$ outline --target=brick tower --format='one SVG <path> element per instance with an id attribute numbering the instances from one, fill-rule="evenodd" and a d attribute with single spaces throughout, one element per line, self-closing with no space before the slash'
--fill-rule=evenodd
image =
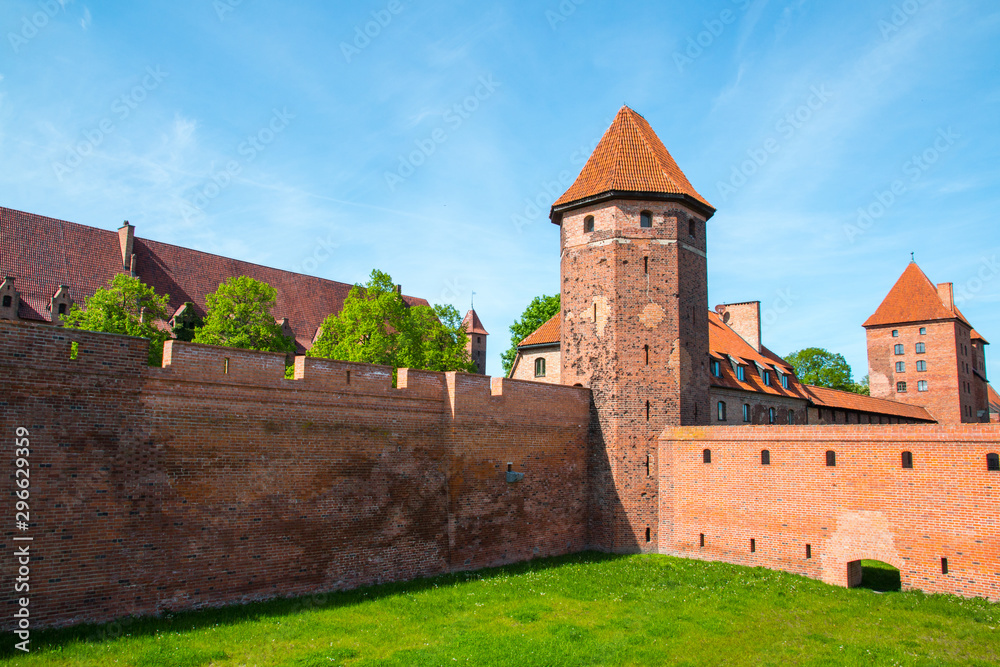
<path id="1" fill-rule="evenodd" d="M 664 518 L 672 515 L 658 491 L 658 479 L 670 472 L 658 462 L 658 436 L 668 426 L 709 424 L 706 222 L 716 210 L 697 193 L 645 119 L 630 108 L 622 108 L 575 183 L 552 207 L 550 219 L 561 227 L 561 332 L 562 384 L 589 386 L 593 392 L 590 542 L 596 548 L 617 552 L 656 551 L 670 539 L 670 527 L 659 524 L 661 506 Z"/>
<path id="2" fill-rule="evenodd" d="M 953 283 L 933 284 L 915 262 L 911 262 L 874 314 L 864 324 L 867 334 L 871 396 L 925 407 L 939 423 L 973 423 L 989 421 L 988 389 L 985 355 L 986 340 L 976 332 L 955 304 Z"/>
<path id="3" fill-rule="evenodd" d="M 486 372 L 486 364 L 487 342 L 488 333 L 483 326 L 476 312 L 473 307 L 466 315 L 463 321 L 468 338 L 468 342 L 466 348 L 472 362 L 476 365 L 478 374 L 484 375 Z"/>

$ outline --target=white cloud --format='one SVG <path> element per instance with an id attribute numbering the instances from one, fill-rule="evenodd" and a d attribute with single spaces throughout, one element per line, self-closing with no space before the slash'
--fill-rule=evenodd
<path id="1" fill-rule="evenodd" d="M 84 7 L 84 13 L 83 17 L 80 21 L 80 24 L 83 29 L 86 30 L 91 26 L 92 22 L 92 16 L 90 11 L 88 7 Z"/>

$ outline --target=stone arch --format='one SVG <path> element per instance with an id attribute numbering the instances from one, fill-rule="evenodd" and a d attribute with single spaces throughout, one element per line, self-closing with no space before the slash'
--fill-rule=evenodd
<path id="1" fill-rule="evenodd" d="M 906 576 L 903 560 L 895 544 L 895 538 L 891 523 L 884 513 L 875 511 L 845 511 L 837 516 L 836 525 L 829 537 L 822 546 L 820 557 L 820 578 L 826 583 L 846 587 L 853 583 L 849 579 L 848 564 L 864 559 L 881 561 L 899 569 L 905 588 Z"/>

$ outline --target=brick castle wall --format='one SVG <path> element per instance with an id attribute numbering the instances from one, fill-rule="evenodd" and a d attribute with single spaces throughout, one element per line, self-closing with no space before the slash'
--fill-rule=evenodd
<path id="1" fill-rule="evenodd" d="M 876 559 L 900 568 L 904 588 L 1000 600 L 1000 521 L 993 510 L 1000 499 L 1000 472 L 987 471 L 987 454 L 1000 451 L 1000 431 L 989 425 L 928 426 L 750 427 L 667 430 L 661 438 L 660 484 L 663 497 L 670 496 L 674 540 L 660 542 L 660 553 L 784 570 L 843 586 L 848 584 L 848 563 L 862 559 Z M 913 469 L 902 468 L 903 451 L 912 452 Z M 835 468 L 826 466 L 826 450 L 836 452 Z M 761 451 L 770 451 L 770 465 L 761 465 Z M 711 449 L 711 463 L 704 463 L 704 449 Z M 942 573 L 942 557 L 948 560 L 948 574 Z"/>
<path id="2" fill-rule="evenodd" d="M 294 380 L 285 380 L 284 356 L 171 342 L 166 346 L 164 368 L 147 368 L 145 340 L 60 329 L 42 325 L 2 322 L 0 326 L 1 430 L 11 444 L 18 426 L 31 431 L 31 529 L 14 532 L 14 466 L 6 470 L 2 509 L 10 520 L 0 545 L 0 586 L 13 591 L 15 536 L 31 535 L 31 600 L 33 627 L 109 620 L 118 617 L 347 588 L 580 551 L 586 547 L 589 390 L 466 375 L 401 370 L 394 388 L 390 368 L 297 357 Z M 3 627 L 9 629 L 14 600 L 7 596 Z M 525 479 L 507 483 L 507 464 Z M 77 359 L 70 359 L 72 341 L 78 343 Z"/>

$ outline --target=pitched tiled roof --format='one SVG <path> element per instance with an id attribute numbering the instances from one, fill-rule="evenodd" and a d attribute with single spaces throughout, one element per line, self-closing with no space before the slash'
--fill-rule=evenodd
<path id="1" fill-rule="evenodd" d="M 983 342 L 983 343 L 988 345 L 990 343 L 983 336 L 973 329 L 971 332 L 971 340 L 978 340 Z"/>
<path id="2" fill-rule="evenodd" d="M 524 346 L 551 344 L 560 344 L 561 313 L 557 313 L 534 332 L 519 343 L 519 347 Z"/>
<path id="3" fill-rule="evenodd" d="M 51 315 L 45 308 L 60 284 L 68 285 L 72 299 L 80 304 L 124 269 L 118 233 L 0 207 L 0 272 L 17 277 L 15 286 L 22 298 L 20 317 L 51 322 Z M 340 311 L 352 285 L 276 269 L 142 238 L 134 238 L 137 276 L 159 294 L 169 294 L 169 312 L 173 313 L 187 301 L 193 302 L 199 315 L 205 315 L 205 297 L 229 277 L 245 275 L 268 283 L 278 291 L 273 313 L 278 320 L 287 317 L 295 336 L 299 353 L 309 348 L 319 326 L 327 315 Z M 426 300 L 403 296 L 408 305 L 428 305 Z"/>
<path id="4" fill-rule="evenodd" d="M 828 388 L 805 385 L 806 390 L 810 394 L 813 404 L 820 407 L 878 414 L 925 421 L 934 423 L 934 418 L 922 407 L 897 402 Z"/>
<path id="5" fill-rule="evenodd" d="M 937 288 L 922 271 L 915 262 L 911 262 L 874 314 L 862 326 L 869 327 L 938 320 L 957 319 L 971 327 L 959 310 L 944 303 L 938 294 Z"/>
<path id="6" fill-rule="evenodd" d="M 799 399 L 808 400 L 809 396 L 795 377 L 792 366 L 762 345 L 760 353 L 728 326 L 716 312 L 709 310 L 709 340 L 710 354 L 719 361 L 722 373 L 721 377 L 711 376 L 711 386 L 727 388 Z M 760 372 L 761 368 L 780 372 L 789 376 L 789 388 L 785 389 L 778 380 L 777 375 L 773 377 L 770 385 L 764 385 Z M 738 380 L 733 363 L 747 367 L 743 381 Z"/>
<path id="7" fill-rule="evenodd" d="M 474 309 L 471 309 L 466 315 L 462 322 L 466 327 L 466 334 L 472 334 L 489 335 L 483 326 L 478 315 Z"/>
<path id="8" fill-rule="evenodd" d="M 652 193 L 688 196 L 714 211 L 711 206 L 693 187 L 649 124 L 642 116 L 626 106 L 621 109 L 613 123 L 596 148 L 577 179 L 567 192 L 555 202 L 554 208 L 611 192 Z"/>
<path id="9" fill-rule="evenodd" d="M 988 400 L 991 412 L 1000 413 L 1000 396 L 997 392 L 992 386 L 988 384 Z"/>

